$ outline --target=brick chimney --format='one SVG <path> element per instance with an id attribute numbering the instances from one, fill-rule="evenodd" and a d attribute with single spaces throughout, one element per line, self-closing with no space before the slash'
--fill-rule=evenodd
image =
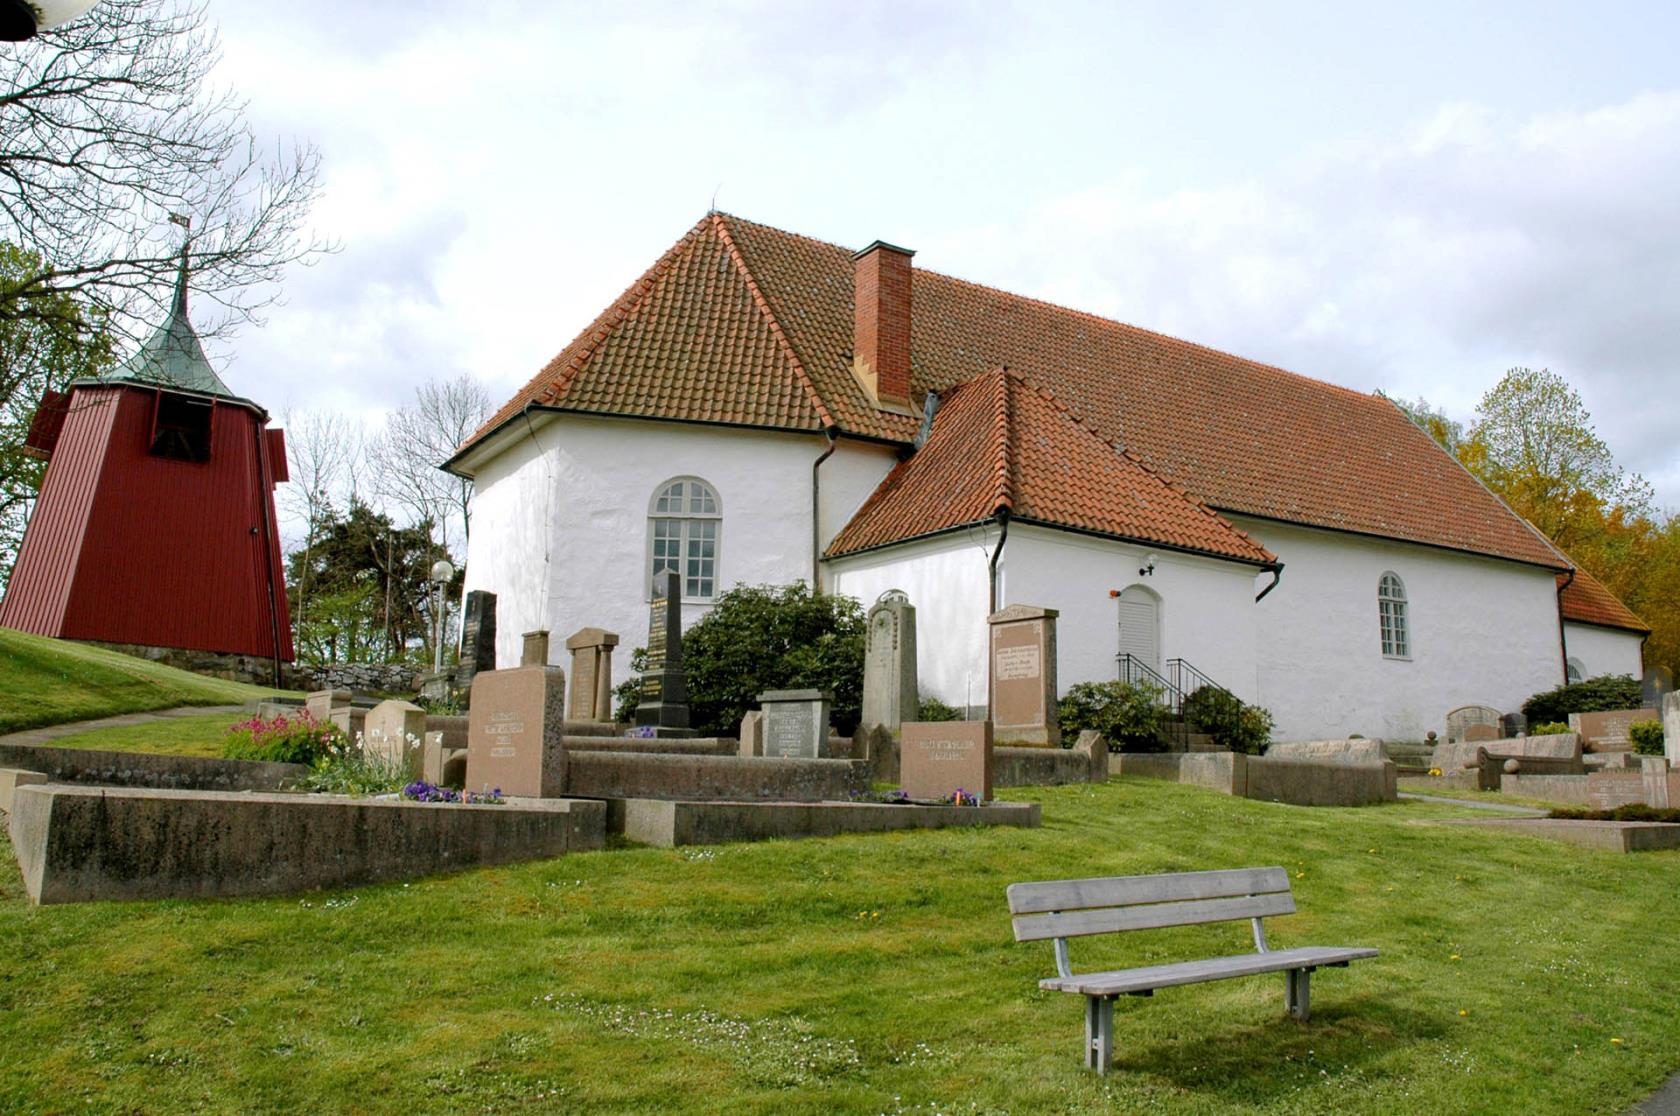
<path id="1" fill-rule="evenodd" d="M 854 255 L 855 272 L 854 373 L 881 409 L 910 409 L 911 258 L 914 252 L 878 240 Z"/>

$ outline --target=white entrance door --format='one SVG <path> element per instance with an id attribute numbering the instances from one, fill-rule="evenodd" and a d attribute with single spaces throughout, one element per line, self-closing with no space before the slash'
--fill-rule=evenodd
<path id="1" fill-rule="evenodd" d="M 1132 655 L 1134 659 L 1157 672 L 1161 672 L 1159 598 L 1153 592 L 1141 586 L 1132 586 L 1123 591 L 1119 598 L 1119 653 Z"/>

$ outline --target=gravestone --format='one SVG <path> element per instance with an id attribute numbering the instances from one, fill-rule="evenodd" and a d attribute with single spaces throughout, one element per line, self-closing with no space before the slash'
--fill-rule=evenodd
<path id="1" fill-rule="evenodd" d="M 755 757 L 764 755 L 764 730 L 762 712 L 755 710 L 750 710 L 743 715 L 739 736 L 739 755 Z"/>
<path id="2" fill-rule="evenodd" d="M 1645 709 L 1571 713 L 1568 717 L 1570 728 L 1581 735 L 1585 749 L 1590 752 L 1626 752 L 1632 749 L 1630 730 L 1632 723 L 1659 720 L 1657 709 Z"/>
<path id="3" fill-rule="evenodd" d="M 1500 727 L 1501 738 L 1510 739 L 1521 737 L 1527 735 L 1527 718 L 1522 712 L 1507 713 L 1501 718 Z"/>
<path id="4" fill-rule="evenodd" d="M 466 783 L 466 764 L 469 750 L 464 747 L 454 747 L 449 744 L 445 732 L 435 730 L 426 732 L 422 753 L 420 778 L 439 787 L 465 788 Z"/>
<path id="5" fill-rule="evenodd" d="M 569 715 L 572 721 L 602 723 L 612 720 L 612 675 L 611 662 L 613 650 L 619 643 L 619 635 L 599 628 L 583 628 L 566 640 L 566 648 L 572 652 L 570 688 L 568 698 Z"/>
<path id="6" fill-rule="evenodd" d="M 1445 717 L 1445 740 L 1450 743 L 1467 740 L 1466 732 L 1471 726 L 1478 725 L 1491 726 L 1495 731 L 1493 738 L 1498 738 L 1502 714 L 1497 710 L 1483 705 L 1469 705 L 1452 710 Z"/>
<path id="7" fill-rule="evenodd" d="M 828 758 L 829 717 L 833 696 L 829 691 L 810 690 L 769 691 L 758 695 L 763 717 L 764 756 L 778 758 Z"/>
<path id="8" fill-rule="evenodd" d="M 1596 810 L 1613 810 L 1621 806 L 1645 804 L 1645 779 L 1642 771 L 1630 770 L 1592 771 L 1587 777 L 1589 808 Z"/>
<path id="9" fill-rule="evenodd" d="M 681 582 L 677 571 L 666 569 L 654 575 L 653 594 L 649 609 L 649 633 L 647 647 L 647 667 L 642 676 L 635 722 L 638 727 L 652 727 L 656 736 L 691 736 L 686 689 L 686 676 L 682 665 Z"/>
<path id="10" fill-rule="evenodd" d="M 959 790 L 985 801 L 991 801 L 993 770 L 993 725 L 985 721 L 948 721 L 944 722 L 907 723 L 902 726 L 900 754 L 900 787 L 913 799 L 937 799 L 949 797 Z"/>
<path id="11" fill-rule="evenodd" d="M 325 724 L 331 721 L 333 711 L 340 708 L 348 708 L 352 701 L 352 691 L 341 689 L 328 689 L 310 692 L 306 697 L 305 707 L 311 718 L 318 723 Z"/>
<path id="12" fill-rule="evenodd" d="M 1653 666 L 1645 670 L 1642 681 L 1642 705 L 1660 711 L 1668 694 L 1674 690 L 1672 673 L 1665 666 Z"/>
<path id="13" fill-rule="evenodd" d="M 549 633 L 546 629 L 522 633 L 521 667 L 549 665 Z"/>
<path id="14" fill-rule="evenodd" d="M 565 674 L 559 667 L 532 665 L 509 670 L 481 672 L 474 679 L 470 712 L 466 788 L 476 792 L 499 788 L 507 796 L 558 797 L 564 792 L 565 756 L 563 737 Z"/>
<path id="15" fill-rule="evenodd" d="M 1057 702 L 1056 669 L 1057 665 L 1056 610 L 1024 605 L 1012 605 L 988 617 L 990 632 L 989 702 L 996 743 L 1036 746 L 1059 746 L 1061 737 L 1056 714 Z"/>
<path id="16" fill-rule="evenodd" d="M 398 700 L 388 700 L 378 704 L 366 714 L 363 729 L 363 750 L 402 768 L 408 778 L 418 777 L 421 767 L 421 751 L 427 730 L 427 716 L 424 710 L 410 702 Z"/>
<path id="17" fill-rule="evenodd" d="M 462 625 L 462 642 L 460 658 L 455 677 L 456 685 L 469 691 L 472 679 L 480 671 L 494 670 L 496 666 L 496 594 L 485 590 L 473 590 L 466 594 Z"/>
<path id="18" fill-rule="evenodd" d="M 1470 724 L 1466 729 L 1461 740 L 1465 742 L 1483 742 L 1501 739 L 1500 726 L 1485 724 Z"/>
<path id="19" fill-rule="evenodd" d="M 901 723 L 917 721 L 919 700 L 917 666 L 916 611 L 902 591 L 890 590 L 880 597 L 867 615 L 867 645 L 863 680 L 862 725 L 883 725 L 891 732 L 897 732 Z"/>
<path id="20" fill-rule="evenodd" d="M 1672 772 L 1668 760 L 1661 756 L 1644 756 L 1641 760 L 1641 773 L 1644 783 L 1646 804 L 1657 809 L 1668 809 L 1680 807 L 1680 773 Z"/>
<path id="21" fill-rule="evenodd" d="M 1665 696 L 1663 705 L 1664 745 L 1665 755 L 1669 759 L 1671 766 L 1680 767 L 1680 693 L 1670 693 Z"/>

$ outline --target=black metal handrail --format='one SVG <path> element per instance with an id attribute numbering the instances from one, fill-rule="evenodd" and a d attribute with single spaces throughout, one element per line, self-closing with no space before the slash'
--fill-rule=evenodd
<path id="1" fill-rule="evenodd" d="M 1184 695 L 1168 679 L 1137 657 L 1129 653 L 1122 653 L 1117 656 L 1117 669 L 1119 681 L 1130 684 L 1148 684 L 1159 691 L 1159 699 L 1174 712 L 1178 711 Z"/>
<path id="2" fill-rule="evenodd" d="M 1183 658 L 1175 658 L 1166 661 L 1167 676 L 1173 689 L 1179 696 L 1179 704 L 1174 707 L 1177 712 L 1182 704 L 1183 697 L 1205 687 L 1209 687 L 1229 695 L 1229 691 Z"/>

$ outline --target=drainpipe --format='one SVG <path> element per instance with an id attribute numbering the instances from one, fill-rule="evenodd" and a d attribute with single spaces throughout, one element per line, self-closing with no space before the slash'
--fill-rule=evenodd
<path id="1" fill-rule="evenodd" d="M 1284 564 L 1280 562 L 1264 568 L 1272 574 L 1273 580 L 1255 598 L 1256 603 L 1265 598 L 1279 584 Z"/>
<path id="2" fill-rule="evenodd" d="M 820 488 L 818 471 L 824 462 L 835 452 L 836 444 L 835 427 L 825 427 L 823 431 L 828 446 L 813 463 L 811 496 L 812 518 L 811 558 L 812 564 L 812 585 L 813 595 L 822 593 L 821 568 Z"/>
<path id="3" fill-rule="evenodd" d="M 998 507 L 995 516 L 1000 528 L 1000 536 L 989 561 L 989 605 L 988 616 L 998 610 L 998 584 L 997 565 L 1007 539 L 1009 520 L 1009 509 L 1005 507 Z"/>
<path id="4" fill-rule="evenodd" d="M 1559 585 L 1556 592 L 1557 598 L 1560 645 L 1563 674 L 1563 684 L 1568 685 L 1568 664 L 1567 637 L 1562 608 L 1562 593 L 1574 582 L 1577 570 L 1571 567 L 1563 583 Z"/>

